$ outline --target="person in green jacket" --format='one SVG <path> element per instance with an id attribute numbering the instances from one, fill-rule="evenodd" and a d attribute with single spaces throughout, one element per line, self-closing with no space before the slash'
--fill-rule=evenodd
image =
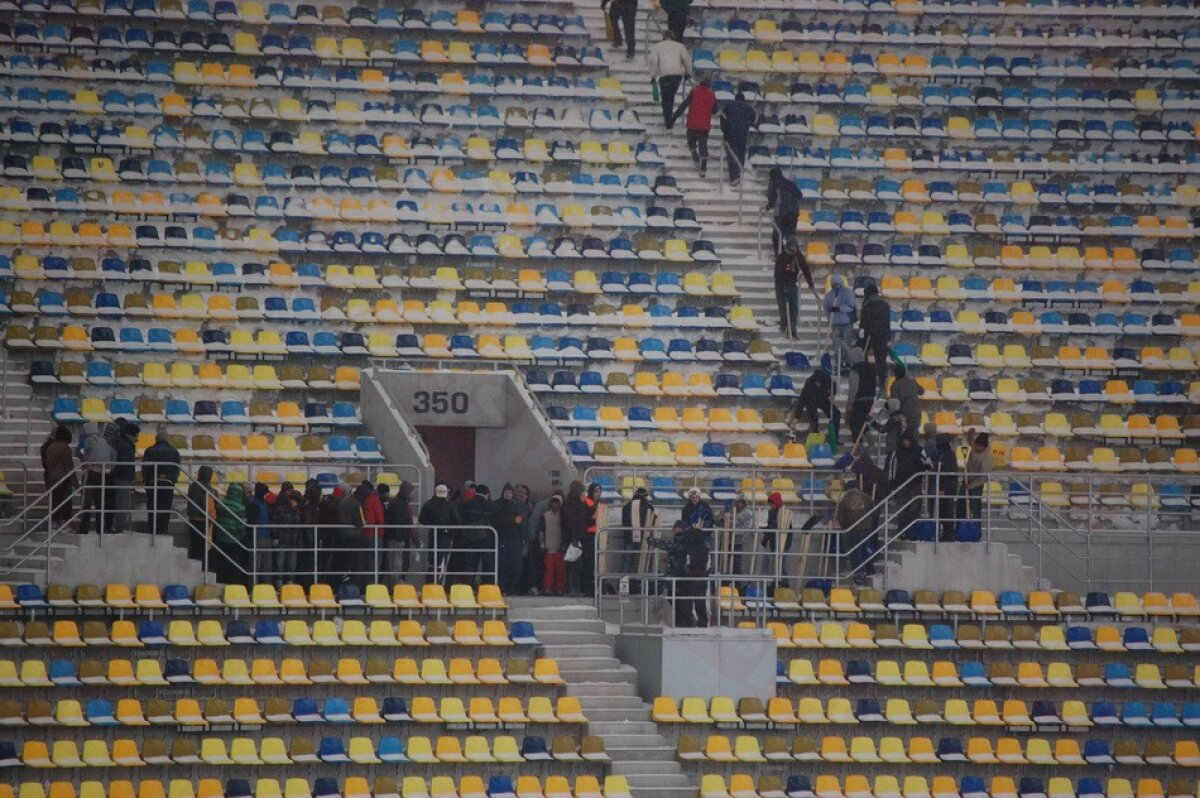
<path id="1" fill-rule="evenodd" d="M 213 538 L 214 547 L 210 555 L 213 561 L 212 566 L 221 584 L 246 583 L 244 540 L 249 526 L 245 502 L 246 489 L 244 484 L 237 482 L 230 484 L 224 497 L 217 504 Z"/>
<path id="2" fill-rule="evenodd" d="M 676 41 L 682 42 L 688 21 L 689 10 L 693 0 L 661 0 L 661 6 L 667 14 L 667 27 L 674 35 Z"/>

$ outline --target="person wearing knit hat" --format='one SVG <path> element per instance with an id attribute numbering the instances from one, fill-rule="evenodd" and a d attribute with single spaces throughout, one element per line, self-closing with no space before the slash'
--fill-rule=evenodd
<path id="1" fill-rule="evenodd" d="M 782 494 L 777 491 L 769 494 L 768 501 L 769 509 L 762 539 L 762 546 L 768 557 L 768 570 L 775 573 L 783 573 L 782 563 L 777 570 L 774 563 L 769 562 L 771 558 L 782 556 L 787 550 L 790 544 L 789 533 L 791 526 L 791 511 L 785 507 Z"/>

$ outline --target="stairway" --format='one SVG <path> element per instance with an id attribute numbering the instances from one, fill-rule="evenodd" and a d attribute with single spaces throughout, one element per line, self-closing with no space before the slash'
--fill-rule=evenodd
<path id="1" fill-rule="evenodd" d="M 531 621 L 543 646 L 543 655 L 557 659 L 560 672 L 567 683 L 566 694 L 578 697 L 588 721 L 588 732 L 601 738 L 612 761 L 612 774 L 625 776 L 635 798 L 695 798 L 697 791 L 682 772 L 673 747 L 658 733 L 656 724 L 650 720 L 650 708 L 636 693 L 636 670 L 616 659 L 613 646 L 615 638 L 592 605 L 564 604 L 562 599 L 511 597 L 510 621 Z"/>
<path id="2" fill-rule="evenodd" d="M 879 589 L 923 590 L 936 583 L 941 590 L 989 590 L 998 595 L 1000 591 L 1011 590 L 1025 592 L 1047 588 L 1045 580 L 1039 581 L 1035 569 L 1003 543 L 967 543 L 897 542 L 890 546 L 886 564 L 880 563 L 876 569 L 882 571 L 886 566 L 887 576 L 886 585 L 880 572 L 873 577 L 872 586 Z"/>
<path id="3" fill-rule="evenodd" d="M 820 317 L 815 299 L 806 291 L 801 291 L 798 341 L 788 341 L 779 331 L 773 284 L 773 257 L 771 253 L 770 224 L 762 212 L 766 194 L 766 173 L 744 170 L 741 192 L 742 220 L 738 220 L 739 190 L 721 185 L 723 142 L 716 119 L 710 136 L 707 178 L 701 178 L 686 146 L 682 119 L 669 134 L 664 127 L 660 105 L 654 101 L 645 61 L 649 46 L 660 40 L 662 27 L 647 19 L 653 13 L 663 20 L 663 14 L 642 4 L 638 24 L 638 52 L 632 60 L 626 60 L 623 50 L 611 49 L 605 37 L 604 19 L 597 4 L 577 2 L 575 12 L 583 16 L 594 42 L 605 50 L 611 76 L 620 79 L 628 107 L 636 110 L 646 127 L 645 140 L 653 142 L 666 161 L 665 172 L 676 178 L 687 205 L 695 209 L 703 237 L 713 241 L 724 271 L 732 274 L 741 294 L 740 304 L 751 308 L 761 327 L 760 334 L 780 352 L 795 348 L 810 355 L 821 350 L 816 322 Z M 760 218 L 762 222 L 762 257 L 757 256 Z M 821 273 L 813 274 L 820 287 Z"/>

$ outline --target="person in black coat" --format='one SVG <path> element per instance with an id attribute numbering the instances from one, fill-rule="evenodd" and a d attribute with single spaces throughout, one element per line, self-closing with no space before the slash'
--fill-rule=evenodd
<path id="1" fill-rule="evenodd" d="M 840 429 L 841 411 L 832 402 L 833 383 L 830 374 L 822 368 L 817 367 L 804 383 L 793 411 L 793 420 L 798 421 L 802 415 L 808 419 L 808 433 L 816 433 L 819 429 L 819 414 L 823 412 L 831 421 L 833 428 L 833 438 L 837 439 Z"/>
<path id="2" fill-rule="evenodd" d="M 470 528 L 459 531 L 455 538 L 449 571 L 451 584 L 475 584 L 477 574 L 482 571 L 484 581 L 491 581 L 491 575 L 495 568 L 492 549 L 496 542 L 491 530 L 496 512 L 496 504 L 490 499 L 490 491 L 486 485 L 476 485 L 475 494 L 463 507 L 463 524 Z"/>
<path id="3" fill-rule="evenodd" d="M 525 510 L 515 499 L 513 485 L 505 484 L 502 489 L 500 500 L 495 503 L 491 523 L 497 532 L 498 552 L 498 584 L 505 595 L 515 595 L 522 580 L 523 571 L 522 564 Z"/>
<path id="4" fill-rule="evenodd" d="M 758 123 L 758 115 L 752 105 L 745 100 L 745 95 L 738 91 L 734 101 L 721 106 L 720 115 L 720 124 L 724 141 L 728 148 L 726 155 L 731 188 L 739 184 L 746 157 L 749 132 Z"/>
<path id="5" fill-rule="evenodd" d="M 766 210 L 773 211 L 774 228 L 772 232 L 773 253 L 777 256 L 782 252 L 782 241 L 795 234 L 800 208 L 801 194 L 794 182 L 786 178 L 779 167 L 773 167 L 769 172 Z"/>
<path id="6" fill-rule="evenodd" d="M 891 306 L 879 293 L 878 288 L 872 281 L 864 289 L 864 297 L 859 313 L 859 326 L 864 348 L 873 358 L 878 387 L 886 384 L 888 353 L 889 346 L 892 335 L 891 326 Z"/>
<path id="7" fill-rule="evenodd" d="M 155 535 L 166 534 L 169 526 L 176 485 L 180 471 L 180 453 L 169 441 L 168 433 L 164 430 L 159 430 L 154 444 L 147 448 L 143 455 L 142 468 L 142 479 L 146 494 L 147 514 L 147 521 L 150 532 Z"/>
<path id="8" fill-rule="evenodd" d="M 449 497 L 449 487 L 445 484 L 440 483 L 435 486 L 434 495 L 422 505 L 418 517 L 418 524 L 428 529 L 428 545 L 431 551 L 430 569 L 438 575 L 438 581 L 442 582 L 448 567 L 455 531 L 449 528 L 460 525 L 464 522 L 458 508 Z"/>
<path id="9" fill-rule="evenodd" d="M 957 457 L 954 450 L 951 436 L 947 434 L 939 434 L 936 438 L 935 460 L 933 468 L 935 474 L 934 485 L 938 501 L 938 512 L 941 540 L 952 541 L 954 537 L 954 530 L 957 519 L 958 489 L 959 478 Z"/>
<path id="10" fill-rule="evenodd" d="M 912 430 L 905 430 L 900 436 L 896 450 L 888 456 L 885 469 L 885 480 L 890 494 L 891 512 L 897 516 L 900 531 L 907 537 L 912 535 L 911 523 L 924 514 L 924 502 L 916 498 L 925 491 L 925 481 L 919 477 L 929 471 L 929 463 Z"/>

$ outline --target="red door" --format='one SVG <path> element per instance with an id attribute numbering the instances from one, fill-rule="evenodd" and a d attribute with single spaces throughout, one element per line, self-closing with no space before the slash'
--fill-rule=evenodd
<path id="1" fill-rule="evenodd" d="M 421 436 L 429 453 L 434 470 L 435 478 L 444 482 L 453 490 L 459 487 L 467 480 L 475 480 L 475 427 L 418 426 L 417 431 Z M 432 485 L 427 492 L 432 495 Z"/>

